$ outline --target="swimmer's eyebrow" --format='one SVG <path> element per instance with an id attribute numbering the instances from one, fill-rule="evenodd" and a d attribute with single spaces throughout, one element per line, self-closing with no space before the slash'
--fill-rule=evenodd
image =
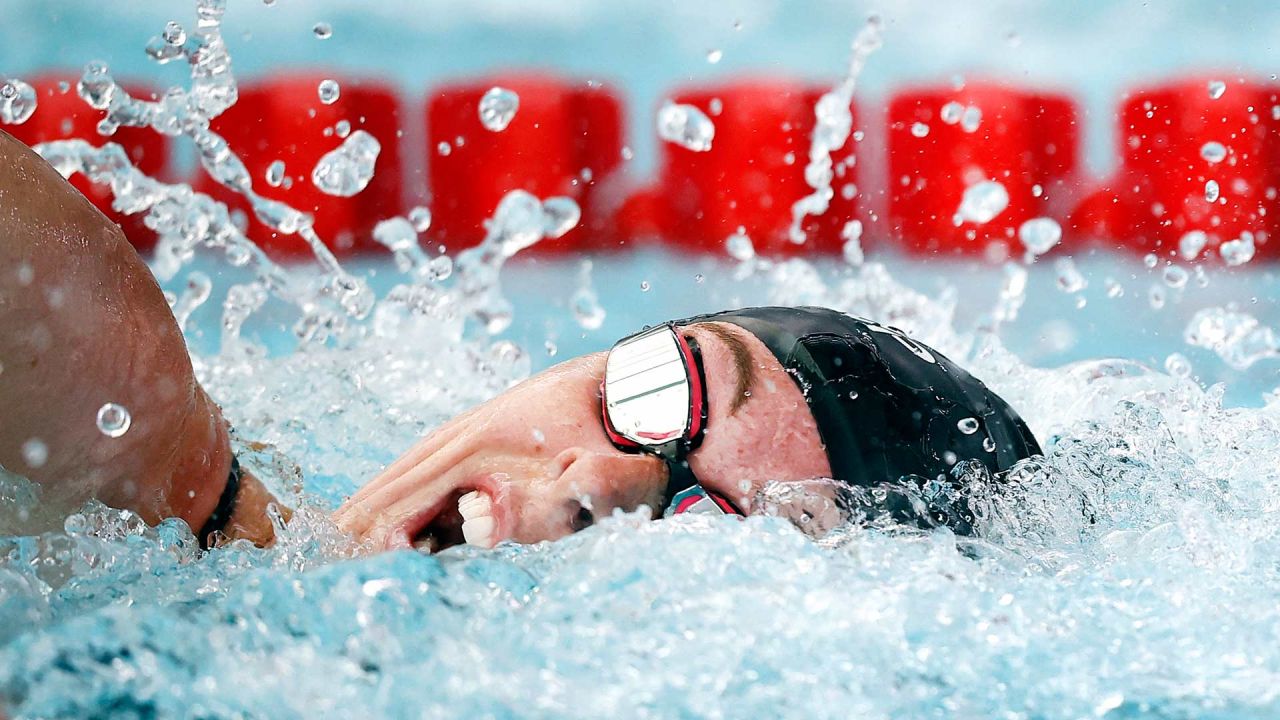
<path id="1" fill-rule="evenodd" d="M 711 335 L 724 344 L 729 351 L 736 377 L 734 386 L 735 390 L 730 407 L 730 416 L 734 415 L 748 400 L 755 385 L 755 369 L 753 359 L 749 348 L 735 333 L 724 327 L 708 323 L 701 323 L 696 326 Z"/>

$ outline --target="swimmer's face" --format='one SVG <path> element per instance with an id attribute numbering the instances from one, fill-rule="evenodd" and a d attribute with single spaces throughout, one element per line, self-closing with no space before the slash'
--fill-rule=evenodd
<path id="1" fill-rule="evenodd" d="M 584 528 L 618 508 L 629 512 L 647 504 L 659 516 L 668 477 L 665 464 L 654 456 L 621 452 L 611 444 L 602 425 L 600 391 L 606 355 L 599 353 L 561 363 L 446 423 L 417 444 L 350 499 L 334 517 L 343 528 L 383 549 L 422 547 L 434 550 L 463 542 L 488 547 L 506 539 L 526 544 L 555 539 Z M 700 447 L 687 458 L 702 485 L 730 499 L 749 513 L 755 493 L 765 482 L 827 477 L 832 474 L 813 419 L 797 386 L 765 346 L 749 332 L 728 323 L 705 323 L 679 329 L 701 345 L 709 407 L 706 433 Z"/>

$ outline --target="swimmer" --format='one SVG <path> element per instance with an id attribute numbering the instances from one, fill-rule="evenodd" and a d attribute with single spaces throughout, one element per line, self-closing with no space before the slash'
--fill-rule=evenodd
<path id="1" fill-rule="evenodd" d="M 617 510 L 751 514 L 756 493 L 768 482 L 831 478 L 862 487 L 945 475 L 958 460 L 976 460 L 995 474 L 1041 451 L 1026 425 L 1005 402 L 944 356 L 895 329 L 821 308 L 749 308 L 665 323 L 620 340 L 610 352 L 590 354 L 558 364 L 437 428 L 351 497 L 334 515 L 339 527 L 380 549 L 417 547 L 434 551 L 462 543 L 486 547 L 505 541 L 531 543 L 564 537 Z M 40 483 L 47 502 L 78 503 L 92 497 L 137 512 L 150 523 L 169 516 L 182 517 L 204 543 L 217 534 L 267 544 L 273 538 L 266 507 L 276 500 L 232 456 L 226 422 L 194 377 L 183 338 L 155 280 L 122 233 L 31 150 L 0 131 L 0 285 L 0 466 Z M 109 401 L 130 409 L 133 427 L 120 438 L 109 438 L 94 423 L 98 409 Z M 943 520 L 959 532 L 971 531 L 964 516 Z"/>

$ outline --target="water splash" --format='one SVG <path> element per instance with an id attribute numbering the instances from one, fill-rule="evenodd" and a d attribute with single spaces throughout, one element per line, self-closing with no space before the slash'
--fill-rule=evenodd
<path id="1" fill-rule="evenodd" d="M 1230 366 L 1239 370 L 1245 370 L 1260 360 L 1280 356 L 1280 338 L 1272 328 L 1262 325 L 1256 317 L 1229 306 L 1208 308 L 1198 311 L 1186 326 L 1183 339 L 1190 345 L 1210 349 Z"/>
<path id="2" fill-rule="evenodd" d="M 826 212 L 834 195 L 831 185 L 835 176 L 832 154 L 844 147 L 850 136 L 853 122 L 851 108 L 857 81 L 868 59 L 882 44 L 881 34 L 882 22 L 878 15 L 872 15 L 853 40 L 850 59 L 846 72 L 840 83 L 821 97 L 814 107 L 815 122 L 805 170 L 805 181 L 813 191 L 792 204 L 792 222 L 788 232 L 789 241 L 801 245 L 807 240 L 803 227 L 804 219 L 809 216 L 819 216 Z"/>

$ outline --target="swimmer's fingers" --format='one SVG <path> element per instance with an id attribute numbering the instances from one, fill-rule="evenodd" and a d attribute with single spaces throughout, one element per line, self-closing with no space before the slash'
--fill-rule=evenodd
<path id="1" fill-rule="evenodd" d="M 338 512 L 340 513 L 355 503 L 363 502 L 369 495 L 379 490 L 387 483 L 403 475 L 411 469 L 436 454 L 459 437 L 462 429 L 481 408 L 477 407 L 467 411 L 434 430 L 416 443 L 407 451 L 394 461 L 373 479 L 357 490 Z"/>
<path id="2" fill-rule="evenodd" d="M 345 530 L 358 536 L 363 535 L 385 509 L 402 499 L 415 493 L 420 487 L 437 484 L 447 473 L 463 464 L 464 460 L 473 452 L 473 443 L 460 433 L 455 433 L 451 441 L 441 447 L 435 447 L 435 451 L 414 464 L 405 464 L 402 472 L 395 474 L 385 472 L 345 503 L 334 515 L 335 522 Z"/>
<path id="3" fill-rule="evenodd" d="M 405 476 L 408 482 L 396 484 L 396 493 L 387 492 L 374 496 L 354 517 L 359 530 L 351 530 L 360 540 L 371 541 L 376 549 L 410 548 L 413 537 L 409 536 L 425 519 L 424 514 L 435 514 L 442 504 L 446 502 L 469 471 L 468 462 L 460 462 L 447 469 L 443 474 L 433 474 L 426 468 L 416 468 Z"/>

